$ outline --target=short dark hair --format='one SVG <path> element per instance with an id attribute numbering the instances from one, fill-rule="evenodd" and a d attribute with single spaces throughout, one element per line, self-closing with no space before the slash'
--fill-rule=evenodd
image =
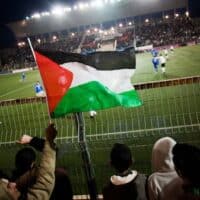
<path id="1" fill-rule="evenodd" d="M 35 151 L 32 148 L 26 147 L 18 151 L 15 157 L 15 167 L 21 171 L 25 172 L 30 169 L 32 164 L 36 159 L 36 155 Z"/>
<path id="2" fill-rule="evenodd" d="M 172 151 L 173 155 L 173 160 L 175 167 L 176 171 L 177 169 L 178 174 L 180 174 L 182 178 L 184 178 L 188 179 L 191 183 L 191 184 L 195 186 L 200 184 L 200 175 L 199 171 L 200 167 L 200 150 L 198 147 L 183 143 L 181 144 L 177 143 L 174 147 Z"/>
<path id="3" fill-rule="evenodd" d="M 132 162 L 132 157 L 130 148 L 126 145 L 125 144 L 115 143 L 111 151 L 110 156 L 111 164 L 117 171 L 121 173 L 128 169 L 131 166 Z"/>
<path id="4" fill-rule="evenodd" d="M 63 168 L 56 168 L 55 171 L 55 184 L 54 189 L 51 196 L 50 200 L 54 200 L 56 199 L 61 200 L 59 199 L 72 200 L 73 198 L 73 192 L 71 182 L 68 176 L 67 171 Z"/>

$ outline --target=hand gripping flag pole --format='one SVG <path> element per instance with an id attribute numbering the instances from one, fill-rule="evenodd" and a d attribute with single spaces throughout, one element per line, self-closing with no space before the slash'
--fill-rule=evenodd
<path id="1" fill-rule="evenodd" d="M 27 38 L 28 43 L 30 47 L 32 54 L 34 58 L 35 62 L 37 65 L 38 67 L 38 65 L 35 53 L 31 42 L 30 38 Z M 48 103 L 46 103 L 47 105 L 48 115 L 49 119 L 49 123 L 52 123 L 51 116 L 50 115 L 50 111 Z M 48 102 L 48 97 L 46 94 L 46 98 L 45 96 L 46 99 L 46 102 Z M 43 79 L 42 82 L 43 84 Z M 47 95 L 46 91 L 45 92 Z"/>

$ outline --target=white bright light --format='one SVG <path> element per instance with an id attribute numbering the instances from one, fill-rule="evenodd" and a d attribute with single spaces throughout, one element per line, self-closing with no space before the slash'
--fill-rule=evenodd
<path id="1" fill-rule="evenodd" d="M 164 17 L 167 19 L 170 17 L 167 15 Z"/>
<path id="2" fill-rule="evenodd" d="M 60 15 L 59 16 L 64 14 L 64 9 L 60 6 L 55 6 L 52 10 L 52 12 L 51 10 L 52 14 L 56 15 Z"/>
<path id="3" fill-rule="evenodd" d="M 189 12 L 187 10 L 185 14 L 188 18 L 189 16 Z"/>
<path id="4" fill-rule="evenodd" d="M 35 18 L 39 19 L 41 17 L 39 13 L 34 13 L 31 17 L 31 18 Z"/>
<path id="5" fill-rule="evenodd" d="M 97 0 L 95 1 L 94 2 L 94 6 L 96 7 L 100 7 L 98 8 L 103 7 L 104 4 L 102 0 Z"/>
<path id="6" fill-rule="evenodd" d="M 79 9 L 78 8 L 76 4 L 73 8 L 75 10 Z"/>
<path id="7" fill-rule="evenodd" d="M 26 43 L 24 42 L 18 42 L 18 46 L 21 47 L 25 46 Z"/>
<path id="8" fill-rule="evenodd" d="M 180 15 L 177 13 L 176 12 L 175 17 L 178 17 Z"/>
<path id="9" fill-rule="evenodd" d="M 27 15 L 25 19 L 28 20 L 30 19 Z"/>
<path id="10" fill-rule="evenodd" d="M 66 7 L 63 9 L 65 12 L 69 12 L 72 11 L 72 8 L 70 7 Z"/>
<path id="11" fill-rule="evenodd" d="M 123 24 L 121 23 L 120 22 L 119 27 L 123 27 Z"/>
<path id="12" fill-rule="evenodd" d="M 146 20 L 145 18 L 145 22 L 148 23 L 149 21 L 148 17 Z"/>
<path id="13" fill-rule="evenodd" d="M 37 40 L 38 43 L 41 43 L 41 39 L 39 37 Z"/>
<path id="14" fill-rule="evenodd" d="M 49 16 L 51 14 L 48 12 L 42 12 L 41 15 L 44 16 Z"/>
<path id="15" fill-rule="evenodd" d="M 114 31 L 115 30 L 114 27 L 111 27 L 111 30 Z"/>
<path id="16" fill-rule="evenodd" d="M 96 28 L 94 28 L 94 31 L 97 32 L 99 30 Z"/>
<path id="17" fill-rule="evenodd" d="M 129 22 L 128 25 L 131 26 L 132 24 L 132 22 Z"/>
<path id="18" fill-rule="evenodd" d="M 90 33 L 90 30 L 87 30 L 87 33 Z"/>
<path id="19" fill-rule="evenodd" d="M 54 35 L 52 38 L 54 41 L 57 39 L 57 36 Z"/>
<path id="20" fill-rule="evenodd" d="M 75 33 L 71 33 L 72 38 L 74 35 L 75 37 Z"/>

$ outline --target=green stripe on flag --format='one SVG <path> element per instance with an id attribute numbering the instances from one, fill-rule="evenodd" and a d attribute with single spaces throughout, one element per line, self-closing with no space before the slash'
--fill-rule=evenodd
<path id="1" fill-rule="evenodd" d="M 129 91 L 125 91 L 119 94 L 117 94 L 113 92 L 103 85 L 96 81 L 92 81 L 72 88 L 68 90 L 56 107 L 54 111 L 51 115 L 54 118 L 62 116 L 68 113 L 81 112 L 83 112 L 91 110 L 99 110 L 103 109 L 117 106 L 132 107 L 136 107 L 141 105 L 142 103 L 137 93 L 134 89 Z"/>

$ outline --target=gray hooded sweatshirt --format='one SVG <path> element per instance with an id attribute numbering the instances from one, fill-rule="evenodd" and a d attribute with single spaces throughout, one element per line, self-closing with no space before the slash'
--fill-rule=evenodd
<path id="1" fill-rule="evenodd" d="M 152 200 L 158 200 L 162 192 L 163 188 L 175 178 L 178 176 L 174 168 L 174 166 L 172 158 L 172 150 L 174 146 L 176 143 L 172 138 L 168 137 L 164 137 L 156 141 L 156 142 L 153 147 L 152 154 L 152 169 L 154 173 L 149 176 L 148 181 L 148 191 L 149 199 Z"/>

